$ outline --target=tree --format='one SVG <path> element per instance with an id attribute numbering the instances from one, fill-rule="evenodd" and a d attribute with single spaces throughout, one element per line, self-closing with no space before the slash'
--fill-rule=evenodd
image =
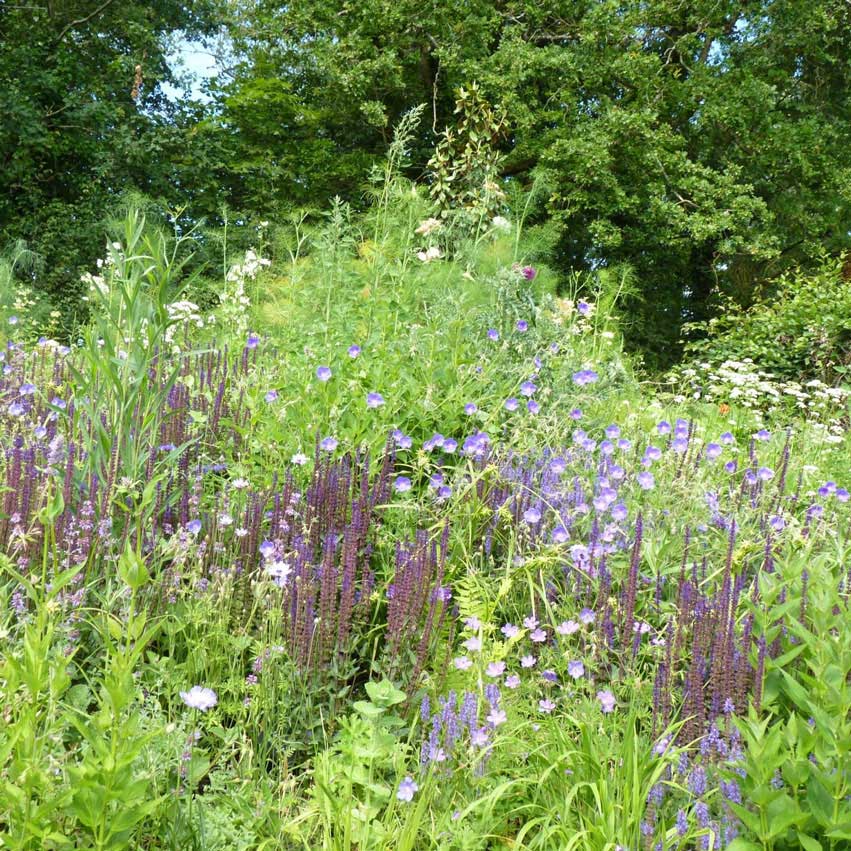
<path id="1" fill-rule="evenodd" d="M 413 104 L 429 102 L 432 116 L 413 155 L 423 170 L 438 132 L 451 121 L 455 90 L 475 80 L 489 101 L 506 109 L 512 130 L 504 145 L 504 181 L 527 185 L 537 174 L 550 189 L 544 215 L 559 227 L 556 261 L 567 269 L 628 264 L 637 273 L 645 298 L 634 305 L 633 342 L 660 363 L 676 354 L 681 325 L 710 316 L 718 292 L 748 304 L 757 285 L 794 264 L 813 263 L 823 248 L 838 254 L 848 249 L 851 214 L 851 174 L 844 155 L 851 135 L 851 9 L 843 0 L 650 0 L 584 0 L 451 0 L 430 4 L 405 0 L 307 0 L 293 5 L 260 0 L 236 6 L 231 32 L 241 61 L 219 101 L 221 127 L 241 128 L 233 138 L 245 174 L 240 205 L 253 204 L 248 175 L 256 175 L 258 204 L 274 208 L 294 182 L 315 202 L 334 191 L 353 196 L 371 164 L 384 148 L 391 124 Z M 270 166 L 277 169 L 274 181 L 261 179 Z"/>
<path id="2" fill-rule="evenodd" d="M 186 4 L 164 0 L 121 3 L 110 0 L 21 0 L 17 2 L 0 1 L 0 232 L 6 241 L 22 238 L 43 257 L 45 273 L 40 282 L 73 312 L 79 276 L 103 250 L 105 212 L 123 191 L 131 189 L 156 196 L 171 193 L 167 146 L 175 142 L 173 130 L 174 107 L 166 100 L 158 84 L 174 80 L 167 61 L 169 36 L 187 37 L 212 33 L 216 22 L 212 0 Z"/>

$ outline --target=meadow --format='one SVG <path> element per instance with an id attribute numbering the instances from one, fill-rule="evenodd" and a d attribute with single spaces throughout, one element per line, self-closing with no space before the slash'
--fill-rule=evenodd
<path id="1" fill-rule="evenodd" d="M 86 278 L 92 318 L 75 341 L 36 335 L 33 309 L 6 309 L 0 385 L 0 636 L 0 847 L 12 849 L 297 849 L 331 851 L 447 849 L 830 851 L 851 847 L 850 462 L 845 391 L 818 382 L 790 393 L 750 361 L 729 359 L 706 380 L 699 365 L 667 384 L 648 381 L 621 347 L 628 277 L 604 271 L 564 281 L 536 259 L 520 205 L 507 216 L 482 212 L 461 238 L 432 214 L 426 192 L 398 176 L 391 160 L 365 214 L 336 202 L 322 221 L 256 222 L 248 251 L 224 249 L 221 273 L 202 298 L 188 270 L 199 237 L 132 210 L 109 237 L 103 258 Z"/>

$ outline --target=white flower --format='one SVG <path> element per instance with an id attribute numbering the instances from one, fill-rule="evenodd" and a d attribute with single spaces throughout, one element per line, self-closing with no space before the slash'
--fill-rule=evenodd
<path id="1" fill-rule="evenodd" d="M 502 216 L 496 215 L 492 220 L 492 225 L 496 228 L 500 230 L 505 230 L 507 231 L 511 229 L 511 224 L 508 219 Z"/>
<path id="2" fill-rule="evenodd" d="M 218 700 L 216 692 L 211 689 L 196 685 L 186 692 L 180 691 L 180 697 L 188 707 L 202 711 L 205 711 L 213 707 L 217 704 Z"/>
<path id="3" fill-rule="evenodd" d="M 267 565 L 265 569 L 273 581 L 278 585 L 282 587 L 285 583 L 292 571 L 290 565 L 286 562 L 279 560 Z"/>
<path id="4" fill-rule="evenodd" d="M 442 254 L 439 248 L 435 246 L 431 246 L 425 251 L 421 251 L 416 254 L 417 258 L 423 262 L 427 263 L 440 258 Z"/>
<path id="5" fill-rule="evenodd" d="M 432 218 L 428 218 L 420 223 L 418 227 L 415 231 L 416 234 L 423 235 L 428 235 L 434 231 L 440 229 L 442 225 L 438 219 Z"/>

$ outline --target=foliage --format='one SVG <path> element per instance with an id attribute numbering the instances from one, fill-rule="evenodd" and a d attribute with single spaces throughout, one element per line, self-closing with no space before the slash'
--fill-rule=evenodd
<path id="1" fill-rule="evenodd" d="M 7 650 L 0 665 L 0 836 L 12 848 L 282 849 L 491 851 L 496 849 L 741 848 L 843 847 L 847 828 L 849 439 L 839 422 L 830 442 L 806 417 L 769 429 L 746 404 L 670 400 L 635 382 L 616 310 L 635 282 L 625 268 L 563 278 L 527 256 L 524 215 L 511 213 L 437 245 L 427 194 L 401 175 L 418 123 L 414 111 L 392 142 L 390 160 L 372 173 L 367 213 L 339 199 L 322 220 L 298 214 L 280 226 L 261 224 L 238 253 L 222 232 L 221 275 L 202 286 L 217 297 L 195 301 L 190 252 L 205 236 L 161 229 L 132 212 L 88 279 L 98 308 L 76 347 L 31 338 L 26 313 L 4 351 L 0 373 L 0 634 Z"/>

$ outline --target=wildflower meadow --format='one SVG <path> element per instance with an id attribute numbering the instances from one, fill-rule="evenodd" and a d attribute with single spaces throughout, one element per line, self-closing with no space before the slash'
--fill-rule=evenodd
<path id="1" fill-rule="evenodd" d="M 748 353 L 703 353 L 654 379 L 625 347 L 631 275 L 606 267 L 567 277 L 547 262 L 523 197 L 510 199 L 486 173 L 470 178 L 477 190 L 455 206 L 402 168 L 422 109 L 404 117 L 360 209 L 336 198 L 321 215 L 230 223 L 215 233 L 132 204 L 103 231 L 103 255 L 83 276 L 87 316 L 68 334 L 23 291 L 2 306 L 0 399 L 0 847 L 22 851 L 150 849 L 176 851 L 497 851 L 837 851 L 851 847 L 851 448 L 842 368 L 809 384 L 762 368 Z M 212 268 L 196 260 L 213 245 L 221 255 Z"/>

